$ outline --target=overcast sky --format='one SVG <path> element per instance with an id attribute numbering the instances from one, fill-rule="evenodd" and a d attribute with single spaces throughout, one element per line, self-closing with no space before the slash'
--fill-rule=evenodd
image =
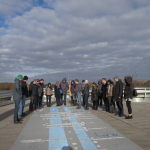
<path id="1" fill-rule="evenodd" d="M 65 76 L 68 80 L 68 70 L 69 72 L 69 80 L 77 78 L 81 81 L 83 79 L 87 79 L 91 81 L 97 81 L 104 77 L 111 79 L 117 75 L 122 79 L 127 75 L 131 75 L 132 71 L 140 79 L 150 79 L 150 1 L 148 0 L 68 0 L 0 0 L 0 78 L 0 82 L 13 82 L 15 77 L 20 74 L 29 76 L 29 82 L 35 78 L 44 78 L 46 83 L 50 82 L 53 83 L 57 80 L 61 81 Z"/>

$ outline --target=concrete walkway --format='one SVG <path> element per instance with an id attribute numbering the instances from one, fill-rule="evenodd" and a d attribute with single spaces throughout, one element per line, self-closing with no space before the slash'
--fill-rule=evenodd
<path id="1" fill-rule="evenodd" d="M 148 121 L 150 120 L 149 109 L 150 103 L 132 103 L 134 120 L 126 120 L 117 116 L 111 115 L 105 112 L 104 113 L 100 107 L 98 111 L 88 110 L 90 111 L 85 111 L 82 107 L 82 110 L 78 110 L 68 104 L 68 107 L 55 107 L 55 104 L 50 108 L 45 107 L 44 109 L 40 110 L 32 115 L 29 115 L 23 119 L 23 123 L 18 125 L 13 125 L 13 112 L 14 104 L 5 106 L 0 108 L 0 145 L 3 150 L 13 150 L 20 149 L 18 150 L 31 149 L 37 149 L 35 150 L 48 149 L 48 150 L 57 149 L 72 150 L 77 149 L 81 150 L 86 149 L 103 149 L 112 150 L 135 149 L 143 149 L 147 150 L 150 149 L 150 141 L 149 143 L 150 135 L 150 127 Z M 29 101 L 27 101 L 25 110 L 28 110 L 28 105 Z M 126 107 L 124 106 L 126 115 Z"/>

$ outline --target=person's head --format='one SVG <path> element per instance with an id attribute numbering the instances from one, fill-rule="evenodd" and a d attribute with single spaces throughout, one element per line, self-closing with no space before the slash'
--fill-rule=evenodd
<path id="1" fill-rule="evenodd" d="M 37 79 L 34 79 L 33 82 L 33 84 L 37 84 Z"/>
<path id="2" fill-rule="evenodd" d="M 66 78 L 64 78 L 63 80 L 64 84 L 66 82 Z"/>
<path id="3" fill-rule="evenodd" d="M 56 81 L 56 86 L 59 86 L 59 81 Z"/>
<path id="4" fill-rule="evenodd" d="M 92 84 L 93 87 L 97 87 L 97 85 L 94 81 Z"/>
<path id="5" fill-rule="evenodd" d="M 85 80 L 85 84 L 88 84 L 88 80 Z"/>
<path id="6" fill-rule="evenodd" d="M 26 82 L 28 81 L 28 76 L 24 76 L 23 81 Z"/>
<path id="7" fill-rule="evenodd" d="M 41 83 L 40 82 L 39 78 L 38 80 L 37 78 L 37 84 Z"/>
<path id="8" fill-rule="evenodd" d="M 119 81 L 119 77 L 117 76 L 114 77 L 115 82 L 118 82 Z"/>
<path id="9" fill-rule="evenodd" d="M 110 85 L 112 81 L 109 79 L 107 82 L 108 85 Z"/>
<path id="10" fill-rule="evenodd" d="M 106 82 L 106 78 L 103 78 L 102 81 L 105 85 Z"/>
<path id="11" fill-rule="evenodd" d="M 99 79 L 98 84 L 101 84 L 102 82 L 102 80 L 100 80 Z"/>
<path id="12" fill-rule="evenodd" d="M 48 83 L 48 87 L 51 87 L 51 85 L 52 84 Z"/>
<path id="13" fill-rule="evenodd" d="M 18 79 L 21 81 L 23 78 L 24 77 L 20 74 L 18 75 Z"/>
<path id="14" fill-rule="evenodd" d="M 72 82 L 71 80 L 69 84 L 70 84 L 71 86 Z"/>
<path id="15" fill-rule="evenodd" d="M 125 76 L 124 81 L 125 79 L 125 83 L 130 85 L 132 82 L 132 77 L 130 76 Z"/>
<path id="16" fill-rule="evenodd" d="M 44 83 L 44 79 L 42 79 L 41 78 L 40 83 Z"/>
<path id="17" fill-rule="evenodd" d="M 75 83 L 78 84 L 79 82 L 79 80 L 77 79 L 75 79 Z"/>
<path id="18" fill-rule="evenodd" d="M 72 85 L 75 84 L 74 80 L 72 80 L 71 83 Z"/>
<path id="19" fill-rule="evenodd" d="M 85 84 L 85 80 L 82 80 L 82 84 Z"/>

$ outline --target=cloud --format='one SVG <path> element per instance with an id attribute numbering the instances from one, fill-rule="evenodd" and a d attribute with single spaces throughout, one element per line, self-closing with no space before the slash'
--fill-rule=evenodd
<path id="1" fill-rule="evenodd" d="M 0 52 L 2 59 L 0 59 L 0 71 L 4 73 L 0 75 L 1 82 L 7 79 L 3 75 L 7 73 L 7 77 L 13 81 L 14 77 L 20 72 L 23 74 L 31 76 L 29 81 L 35 78 L 45 78 L 48 83 L 50 79 L 53 84 L 57 80 L 68 76 L 68 70 L 70 73 L 70 79 L 79 78 L 80 80 L 86 78 L 92 81 L 96 81 L 100 78 L 104 77 L 111 78 L 118 74 L 122 80 L 125 75 L 131 74 L 132 71 L 137 72 L 139 78 L 144 78 L 149 79 L 149 69 L 150 43 L 150 29 L 149 25 L 150 21 L 148 14 L 150 13 L 150 3 L 145 1 L 118 1 L 120 0 L 111 1 L 81 0 L 80 2 L 73 0 L 74 1 L 62 0 L 64 1 L 56 0 L 57 1 L 46 0 L 40 5 L 34 1 L 34 4 L 28 0 L 24 5 L 15 0 L 12 6 L 5 3 L 8 9 L 16 4 L 15 8 L 19 5 L 22 10 L 21 15 L 18 15 L 19 10 L 13 10 L 13 13 L 17 16 L 10 17 L 6 17 L 4 22 L 7 26 L 7 28 L 3 27 L 0 28 L 2 35 L 0 35 Z M 4 10 L 3 14 L 8 15 Z"/>

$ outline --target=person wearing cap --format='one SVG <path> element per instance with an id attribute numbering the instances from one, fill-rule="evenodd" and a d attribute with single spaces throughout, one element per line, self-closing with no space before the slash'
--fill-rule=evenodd
<path id="1" fill-rule="evenodd" d="M 97 104 L 98 100 L 98 90 L 97 85 L 94 81 L 92 84 L 93 89 L 92 87 L 91 98 L 91 99 L 93 102 L 93 106 L 92 110 L 97 110 L 98 108 L 98 102 Z"/>
<path id="2" fill-rule="evenodd" d="M 26 99 L 27 96 L 28 98 L 28 90 L 26 82 L 28 81 L 28 77 L 26 76 L 25 75 L 22 81 L 21 80 L 22 94 L 22 100 L 21 100 L 18 113 L 19 117 L 22 117 L 28 115 L 24 113 L 23 113 Z"/>
<path id="3" fill-rule="evenodd" d="M 22 99 L 22 94 L 21 81 L 23 77 L 20 73 L 16 79 L 15 77 L 14 86 L 14 96 L 13 94 L 15 104 L 14 115 L 14 124 L 18 124 L 22 122 L 19 121 L 21 121 L 18 116 L 18 112 L 20 103 Z"/>
<path id="4" fill-rule="evenodd" d="M 124 116 L 123 115 L 123 105 L 122 101 L 123 89 L 123 84 L 121 80 L 120 80 L 118 76 L 115 76 L 114 79 L 116 83 L 114 87 L 114 99 L 116 102 L 118 109 L 119 118 L 120 117 Z"/>
<path id="5" fill-rule="evenodd" d="M 67 91 L 69 88 L 69 86 L 67 82 L 66 83 L 66 78 L 64 78 L 60 84 L 60 88 L 62 89 L 64 98 L 64 105 L 66 105 L 66 101 Z M 63 100 L 61 100 L 61 104 L 63 105 Z"/>
<path id="6" fill-rule="evenodd" d="M 81 98 L 82 88 L 82 84 L 78 82 L 80 81 L 77 79 L 75 80 L 76 86 L 75 92 L 76 92 L 79 103 L 78 107 L 77 108 L 77 109 L 81 109 Z"/>
<path id="7" fill-rule="evenodd" d="M 97 86 L 98 90 L 98 106 L 102 106 L 102 102 L 101 93 L 102 84 L 102 80 L 100 79 L 98 82 L 98 88 Z"/>
<path id="8" fill-rule="evenodd" d="M 84 95 L 85 105 L 85 110 L 88 110 L 88 103 L 89 91 L 89 87 L 88 80 L 85 80 L 85 85 L 83 95 Z"/>

